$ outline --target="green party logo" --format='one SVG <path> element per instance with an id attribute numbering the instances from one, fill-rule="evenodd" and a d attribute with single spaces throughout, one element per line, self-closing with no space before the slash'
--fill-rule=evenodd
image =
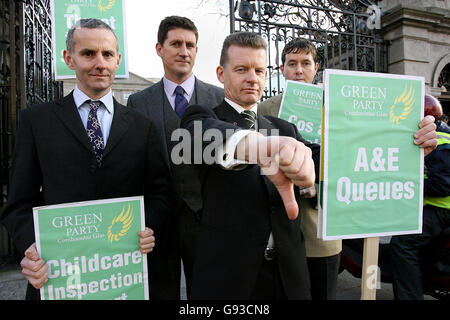
<path id="1" fill-rule="evenodd" d="M 406 119 L 413 109 L 413 106 L 415 101 L 414 97 L 415 95 L 415 91 L 412 86 L 412 83 L 410 83 L 409 91 L 407 84 L 404 90 L 401 95 L 396 97 L 394 103 L 390 109 L 390 120 L 393 126 L 395 124 L 400 124 L 400 121 Z"/>
<path id="2" fill-rule="evenodd" d="M 124 207 L 121 212 L 118 216 L 113 218 L 111 224 L 108 228 L 107 235 L 108 239 L 111 243 L 114 241 L 120 241 L 121 238 L 125 236 L 130 229 L 134 219 L 133 212 L 133 208 L 132 210 L 128 202 L 128 208 L 126 212 Z"/>
<path id="3" fill-rule="evenodd" d="M 101 0 L 99 0 L 98 3 L 98 7 L 100 11 L 105 12 L 111 9 L 115 4 L 115 0 L 108 0 L 108 3 L 105 5 L 103 5 L 103 1 Z"/>

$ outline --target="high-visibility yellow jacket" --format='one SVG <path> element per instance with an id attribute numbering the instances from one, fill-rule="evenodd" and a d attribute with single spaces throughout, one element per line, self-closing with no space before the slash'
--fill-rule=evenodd
<path id="1" fill-rule="evenodd" d="M 424 192 L 424 205 L 431 205 L 442 208 L 450 209 L 450 127 L 441 121 L 436 121 L 437 129 L 438 147 L 425 158 L 425 169 Z"/>

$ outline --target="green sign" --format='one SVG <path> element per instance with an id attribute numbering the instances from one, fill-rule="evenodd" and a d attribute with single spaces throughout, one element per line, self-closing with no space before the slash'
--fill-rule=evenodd
<path id="1" fill-rule="evenodd" d="M 423 195 L 423 150 L 413 143 L 413 136 L 423 116 L 424 100 L 424 79 L 419 77 L 335 70 L 326 70 L 324 76 L 325 103 L 324 108 L 324 127 L 322 148 L 321 197 L 319 210 L 320 222 L 319 237 L 326 239 L 360 238 L 413 233 L 421 233 Z"/>
<path id="2" fill-rule="evenodd" d="M 55 66 L 57 80 L 62 79 L 75 78 L 75 72 L 64 63 L 63 52 L 66 48 L 66 36 L 71 27 L 81 18 L 96 18 L 100 19 L 106 23 L 113 29 L 117 36 L 119 41 L 119 48 L 122 55 L 122 62 L 116 74 L 116 78 L 128 78 L 128 73 L 126 31 L 126 26 L 124 8 L 124 0 L 52 0 L 53 26 L 52 24 L 53 36 L 53 59 Z"/>
<path id="3" fill-rule="evenodd" d="M 316 85 L 287 80 L 286 87 L 283 96 L 279 113 L 279 117 L 296 125 L 300 134 L 307 140 L 314 143 L 320 144 L 321 140 L 321 124 L 322 116 L 323 94 L 323 89 Z"/>
<path id="4" fill-rule="evenodd" d="M 88 299 L 103 300 L 108 299 L 135 300 L 148 299 L 147 255 L 141 253 L 138 246 L 139 240 L 138 232 L 145 229 L 143 197 L 135 197 L 81 202 L 33 208 L 34 223 L 37 249 L 41 257 L 48 265 L 48 276 L 49 280 L 40 291 L 42 300 L 73 300 Z"/>

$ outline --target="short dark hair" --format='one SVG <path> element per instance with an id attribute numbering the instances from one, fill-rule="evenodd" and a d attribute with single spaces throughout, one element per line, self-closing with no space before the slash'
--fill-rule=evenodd
<path id="1" fill-rule="evenodd" d="M 235 45 L 241 47 L 247 48 L 262 49 L 267 50 L 267 45 L 264 39 L 258 34 L 250 32 L 239 32 L 230 34 L 226 37 L 223 43 L 220 59 L 220 66 L 224 67 L 228 60 L 228 50 L 230 46 Z"/>
<path id="2" fill-rule="evenodd" d="M 286 60 L 286 55 L 290 53 L 302 53 L 300 52 L 310 53 L 315 63 L 317 62 L 316 57 L 317 59 L 317 50 L 314 44 L 309 40 L 302 38 L 295 38 L 288 43 L 287 43 L 282 52 L 282 56 L 281 57 L 283 66 L 285 64 Z"/>
<path id="3" fill-rule="evenodd" d="M 119 44 L 117 36 L 111 27 L 100 19 L 92 18 L 88 18 L 84 19 L 79 19 L 72 27 L 68 32 L 66 39 L 66 49 L 72 53 L 75 45 L 75 41 L 73 35 L 76 29 L 82 28 L 93 29 L 104 29 L 108 30 L 112 32 L 116 40 L 117 45 L 116 48 L 119 53 Z"/>
<path id="4" fill-rule="evenodd" d="M 185 17 L 177 16 L 168 16 L 162 20 L 159 26 L 157 37 L 158 42 L 162 45 L 167 38 L 168 32 L 173 29 L 179 28 L 189 30 L 195 33 L 196 41 L 197 43 L 198 39 L 198 31 L 194 23 L 189 19 Z"/>

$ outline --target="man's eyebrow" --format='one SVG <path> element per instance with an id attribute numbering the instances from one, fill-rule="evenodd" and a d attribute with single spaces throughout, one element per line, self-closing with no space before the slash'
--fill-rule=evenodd
<path id="1" fill-rule="evenodd" d="M 89 48 L 84 48 L 80 50 L 80 53 L 92 52 L 96 50 L 94 50 Z"/>

